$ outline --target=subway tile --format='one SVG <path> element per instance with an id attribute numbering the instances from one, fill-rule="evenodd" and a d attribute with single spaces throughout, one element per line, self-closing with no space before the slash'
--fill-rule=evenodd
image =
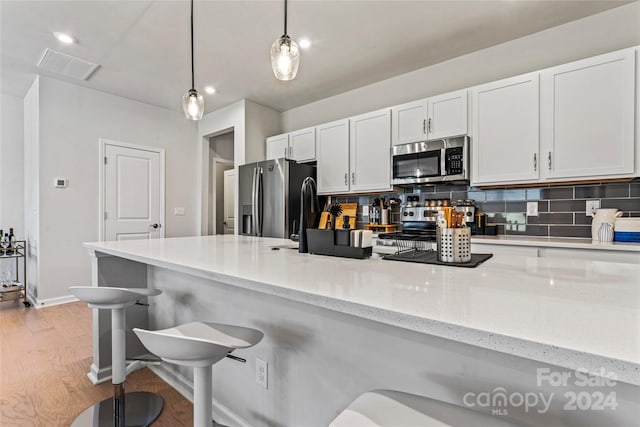
<path id="1" fill-rule="evenodd" d="M 465 191 L 452 191 L 451 194 L 451 202 L 455 204 L 457 200 L 466 200 L 468 197 L 468 193 Z"/>
<path id="2" fill-rule="evenodd" d="M 486 201 L 507 200 L 526 200 L 526 189 L 506 189 L 504 190 L 486 190 Z"/>
<path id="3" fill-rule="evenodd" d="M 632 182 L 630 185 L 630 197 L 640 197 L 640 182 Z"/>
<path id="4" fill-rule="evenodd" d="M 471 199 L 476 201 L 476 203 L 483 202 L 486 200 L 485 193 L 484 191 L 475 190 L 471 190 L 467 192 L 467 198 Z"/>
<path id="5" fill-rule="evenodd" d="M 480 204 L 480 209 L 484 212 L 505 212 L 506 210 L 506 203 L 503 201 L 496 201 L 494 202 L 485 202 Z"/>
<path id="6" fill-rule="evenodd" d="M 591 226 L 584 226 L 576 225 L 570 226 L 558 225 L 556 226 L 549 226 L 549 235 L 552 237 L 576 237 L 591 238 Z"/>
<path id="7" fill-rule="evenodd" d="M 601 208 L 616 208 L 625 211 L 640 211 L 640 198 L 631 198 L 627 199 L 603 199 L 601 202 Z"/>
<path id="8" fill-rule="evenodd" d="M 505 233 L 505 226 L 503 224 L 500 224 L 496 225 L 496 234 L 499 235 L 504 235 Z"/>
<path id="9" fill-rule="evenodd" d="M 538 217 L 532 216 L 527 217 L 528 224 L 573 224 L 574 217 L 574 213 L 539 213 Z"/>
<path id="10" fill-rule="evenodd" d="M 585 212 L 586 208 L 586 200 L 551 200 L 549 203 L 549 212 Z"/>
<path id="11" fill-rule="evenodd" d="M 606 198 L 625 197 L 629 197 L 629 183 L 607 183 L 609 184 L 585 186 L 575 186 L 575 198 Z"/>
<path id="12" fill-rule="evenodd" d="M 495 225 L 496 224 L 506 224 L 507 220 L 504 213 L 500 212 L 501 213 L 490 212 L 486 213 L 487 219 L 487 224 Z"/>
<path id="13" fill-rule="evenodd" d="M 574 213 L 574 224 L 579 225 L 591 225 L 592 223 L 593 217 L 582 212 L 578 212 Z"/>
<path id="14" fill-rule="evenodd" d="M 574 191 L 573 187 L 552 187 L 548 188 L 544 188 L 540 190 L 540 199 L 546 200 L 559 199 L 573 199 L 574 195 Z"/>
<path id="15" fill-rule="evenodd" d="M 538 204 L 538 212 L 540 213 L 549 211 L 549 201 L 539 201 Z"/>
<path id="16" fill-rule="evenodd" d="M 541 200 L 542 198 L 542 192 L 543 188 L 528 188 L 530 189 L 526 189 L 526 196 L 527 200 Z"/>
<path id="17" fill-rule="evenodd" d="M 548 231 L 549 227 L 545 225 L 529 225 L 527 224 L 515 230 L 511 230 L 506 227 L 505 233 L 508 235 L 518 235 L 539 236 L 548 236 Z"/>
<path id="18" fill-rule="evenodd" d="M 527 208 L 526 204 L 528 203 L 524 201 L 520 202 L 521 201 L 515 202 L 507 201 L 506 204 L 506 212 L 526 212 Z"/>

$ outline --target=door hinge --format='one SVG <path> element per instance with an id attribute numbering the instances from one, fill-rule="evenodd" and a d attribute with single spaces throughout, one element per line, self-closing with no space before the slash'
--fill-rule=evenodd
<path id="1" fill-rule="evenodd" d="M 104 160 L 104 164 L 107 165 L 107 158 L 105 155 Z"/>
<path id="2" fill-rule="evenodd" d="M 104 212 L 104 216 L 103 214 L 104 220 L 107 220 L 108 215 L 107 212 Z"/>

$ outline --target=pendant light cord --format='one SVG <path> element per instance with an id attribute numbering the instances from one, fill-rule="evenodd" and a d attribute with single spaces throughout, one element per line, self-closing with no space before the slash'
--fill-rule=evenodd
<path id="1" fill-rule="evenodd" d="M 191 0 L 191 68 L 192 86 L 192 90 L 195 90 L 194 75 L 194 37 L 193 16 L 193 0 Z"/>
<path id="2" fill-rule="evenodd" d="M 285 0 L 284 3 L 284 8 L 285 6 L 284 13 L 284 35 L 287 36 L 288 36 L 287 29 L 287 0 Z"/>

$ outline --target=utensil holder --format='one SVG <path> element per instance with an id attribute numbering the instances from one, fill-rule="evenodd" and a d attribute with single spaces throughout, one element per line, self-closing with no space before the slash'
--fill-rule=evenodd
<path id="1" fill-rule="evenodd" d="M 471 235 L 471 228 L 463 227 L 465 228 L 438 228 L 436 233 L 437 247 L 437 252 L 438 260 L 442 262 L 455 263 L 463 263 L 471 261 L 470 239 Z"/>

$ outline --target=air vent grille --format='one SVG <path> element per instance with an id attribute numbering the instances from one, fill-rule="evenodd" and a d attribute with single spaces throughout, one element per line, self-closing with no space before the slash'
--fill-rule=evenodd
<path id="1" fill-rule="evenodd" d="M 44 70 L 80 80 L 88 80 L 99 66 L 99 64 L 93 63 L 52 49 L 46 48 L 38 64 L 38 68 Z"/>

